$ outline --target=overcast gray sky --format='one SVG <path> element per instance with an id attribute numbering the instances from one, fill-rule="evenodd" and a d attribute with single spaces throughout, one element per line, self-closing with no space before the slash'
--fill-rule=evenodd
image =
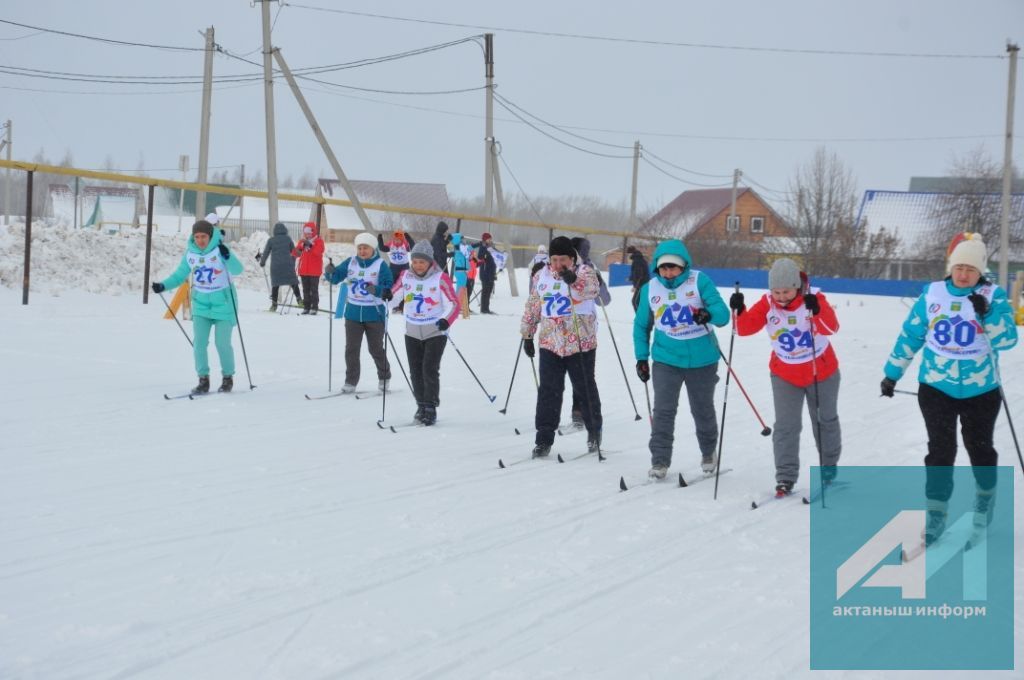
<path id="1" fill-rule="evenodd" d="M 784 191 L 795 166 L 823 144 L 849 164 L 861 189 L 906 189 L 910 175 L 943 175 L 954 157 L 982 144 L 1001 163 L 1008 71 L 1006 40 L 1024 41 L 1024 1 L 927 0 L 664 2 L 595 3 L 591 0 L 492 2 L 344 2 L 306 0 L 270 6 L 276 20 L 273 37 L 292 69 L 353 62 L 494 32 L 497 94 L 562 131 L 532 121 L 563 144 L 522 123 L 501 106 L 495 106 L 495 134 L 501 144 L 505 191 L 517 190 L 511 171 L 529 196 L 588 194 L 628 202 L 634 139 L 649 152 L 640 167 L 639 206 L 654 209 L 689 187 L 727 184 L 735 167 L 769 190 Z M 203 52 L 108 44 L 0 23 L 0 70 L 39 69 L 34 78 L 0 72 L 0 119 L 13 119 L 15 158 L 29 160 L 41 149 L 55 162 L 69 150 L 79 167 L 101 167 L 108 155 L 118 167 L 175 168 L 180 153 L 198 158 L 200 92 L 197 84 L 123 84 L 52 79 L 56 72 L 111 76 L 201 77 Z M 444 183 L 453 197 L 469 197 L 483 193 L 484 91 L 426 95 L 421 93 L 483 87 L 482 39 L 411 57 L 315 76 L 340 85 L 420 94 L 384 94 L 304 82 L 307 96 L 349 178 Z M 176 2 L 7 0 L 0 7 L 2 20 L 122 41 L 202 49 L 202 30 L 212 25 L 224 50 L 257 63 L 261 58 L 260 7 L 245 0 L 180 0 Z M 263 89 L 260 81 L 218 83 L 214 92 L 210 165 L 246 164 L 248 173 L 265 166 Z M 275 85 L 279 174 L 328 174 L 329 167 L 284 82 Z M 257 68 L 229 56 L 215 58 L 215 76 L 258 73 Z M 1017 102 L 1015 163 L 1021 166 L 1024 103 Z M 947 57 L 833 54 L 827 51 L 943 55 Z"/>

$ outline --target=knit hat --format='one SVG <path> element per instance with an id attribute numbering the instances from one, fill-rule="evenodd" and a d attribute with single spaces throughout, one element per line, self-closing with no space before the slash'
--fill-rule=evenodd
<path id="1" fill-rule="evenodd" d="M 362 232 L 355 237 L 354 242 L 355 246 L 366 245 L 376 250 L 377 240 L 373 235 L 367 232 Z"/>
<path id="2" fill-rule="evenodd" d="M 540 244 L 537 249 L 538 254 L 539 253 L 545 253 L 547 252 L 547 248 L 544 244 Z"/>
<path id="3" fill-rule="evenodd" d="M 213 234 L 213 225 L 209 222 L 205 220 L 199 220 L 193 225 L 192 230 L 193 235 L 200 233 L 203 233 L 212 238 Z"/>
<path id="4" fill-rule="evenodd" d="M 947 261 L 947 273 L 951 273 L 954 265 L 967 265 L 977 269 L 983 276 L 987 270 L 987 256 L 986 247 L 980 234 L 966 232 L 957 235 L 952 241 Z"/>
<path id="5" fill-rule="evenodd" d="M 212 225 L 216 225 L 219 224 L 220 218 L 215 212 L 210 212 L 212 213 L 207 214 L 204 220 L 208 222 Z"/>
<path id="6" fill-rule="evenodd" d="M 414 245 L 410 254 L 412 259 L 424 259 L 433 262 L 434 260 L 433 246 L 428 242 L 421 240 Z"/>
<path id="7" fill-rule="evenodd" d="M 488 232 L 484 232 L 481 237 L 481 240 L 486 241 L 486 240 L 490 240 L 492 239 L 492 235 Z"/>
<path id="8" fill-rule="evenodd" d="M 774 262 L 769 272 L 768 281 L 770 290 L 789 288 L 800 289 L 802 285 L 800 270 L 796 262 L 788 258 L 780 258 Z"/>
<path id="9" fill-rule="evenodd" d="M 657 264 L 658 268 L 663 264 L 675 264 L 684 270 L 686 267 L 686 263 L 680 255 L 671 253 L 661 255 L 658 259 Z"/>
<path id="10" fill-rule="evenodd" d="M 577 253 L 568 237 L 562 236 L 553 238 L 548 247 L 548 251 L 551 256 L 569 256 L 575 261 L 577 258 Z"/>

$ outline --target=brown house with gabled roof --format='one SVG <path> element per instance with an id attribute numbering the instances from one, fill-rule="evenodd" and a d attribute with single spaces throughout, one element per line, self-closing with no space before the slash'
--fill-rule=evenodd
<path id="1" fill-rule="evenodd" d="M 742 187 L 737 189 L 735 220 L 730 220 L 732 188 L 686 190 L 641 225 L 640 233 L 656 234 L 666 239 L 677 238 L 683 240 L 694 259 L 705 266 L 758 266 L 763 240 L 767 237 L 792 236 L 792 231 L 778 213 L 752 188 Z"/>

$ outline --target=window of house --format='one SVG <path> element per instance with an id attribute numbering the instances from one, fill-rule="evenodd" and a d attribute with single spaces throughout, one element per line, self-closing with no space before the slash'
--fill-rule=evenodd
<path id="1" fill-rule="evenodd" d="M 728 232 L 738 232 L 740 229 L 740 216 L 727 216 L 726 228 Z"/>
<path id="2" fill-rule="evenodd" d="M 751 220 L 750 227 L 751 233 L 764 233 L 764 225 L 765 217 L 752 217 Z"/>

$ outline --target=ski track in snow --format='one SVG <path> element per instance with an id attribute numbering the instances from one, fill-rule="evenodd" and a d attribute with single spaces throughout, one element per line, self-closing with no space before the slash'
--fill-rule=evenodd
<path id="1" fill-rule="evenodd" d="M 677 418 L 675 460 L 666 483 L 617 492 L 617 478 L 638 479 L 649 465 L 644 387 L 627 371 L 643 419 L 637 422 L 601 315 L 597 374 L 605 413 L 605 463 L 591 456 L 559 465 L 553 457 L 585 453 L 585 436 L 556 437 L 551 460 L 497 469 L 530 454 L 535 393 L 528 363 L 521 360 L 506 415 L 500 414 L 508 389 L 522 304 L 500 279 L 493 305 L 507 316 L 474 317 L 453 326 L 455 341 L 496 401 L 491 405 L 453 350 L 443 356 L 438 426 L 390 433 L 377 427 L 382 401 L 305 400 L 303 394 L 326 389 L 328 321 L 318 317 L 266 315 L 264 279 L 247 254 L 238 303 L 255 390 L 250 392 L 236 332 L 236 390 L 244 393 L 167 403 L 161 394 L 187 390 L 194 382 L 190 349 L 156 297 L 143 307 L 136 238 L 73 235 L 66 245 L 42 229 L 33 246 L 33 289 L 30 306 L 20 305 L 20 289 L 0 288 L 0 372 L 12 388 L 0 394 L 0 547 L 0 678 L 541 678 L 808 677 L 808 509 L 797 498 L 748 509 L 774 486 L 770 438 L 765 438 L 736 385 L 730 386 L 722 465 L 735 469 L 718 483 L 677 489 L 673 475 L 700 462 L 687 408 Z M 835 341 L 843 372 L 840 404 L 845 464 L 919 464 L 927 436 L 913 397 L 877 398 L 881 369 L 907 309 L 901 300 L 835 294 L 842 331 Z M 733 365 L 765 420 L 773 420 L 766 339 L 737 337 Z M 627 370 L 633 359 L 628 289 L 616 288 L 609 311 Z M 183 238 L 160 236 L 153 278 L 165 277 L 181 256 Z M 111 279 L 77 265 L 82 257 L 100 258 L 104 248 L 115 248 L 124 271 Z M 387 422 L 407 422 L 416 405 L 405 385 L 385 402 Z M 9 286 L 21 244 L 12 234 L 0 239 L 0 280 Z M 344 382 L 344 333 L 334 328 L 333 387 Z M 807 488 L 815 448 L 806 418 L 800 486 Z M 1004 417 L 995 432 L 1003 464 L 1016 464 Z M 1003 376 L 1021 374 L 1024 356 L 1019 347 L 1002 357 Z M 1024 403 L 1021 381 L 1006 380 L 1010 405 Z M 816 677 L 882 678 L 885 672 L 817 673 Z M 364 347 L 361 390 L 377 380 Z M 1022 567 L 1017 567 L 1016 611 L 1024 610 Z M 237 248 L 243 255 L 262 246 L 259 234 Z M 401 317 L 388 329 L 401 348 Z M 1021 649 L 1024 623 L 1018 613 L 1016 638 Z M 720 415 L 724 380 L 715 394 Z M 728 328 L 718 338 L 728 349 Z"/>

